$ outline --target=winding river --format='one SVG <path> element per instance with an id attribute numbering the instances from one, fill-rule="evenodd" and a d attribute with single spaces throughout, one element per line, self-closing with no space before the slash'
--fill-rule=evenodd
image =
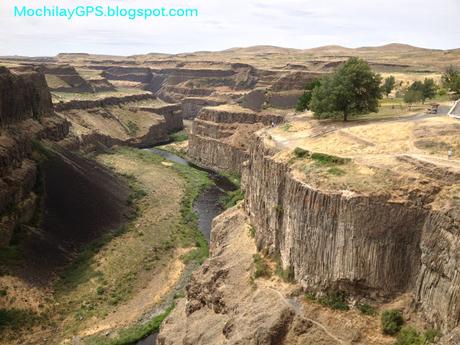
<path id="1" fill-rule="evenodd" d="M 221 197 L 225 196 L 226 192 L 235 190 L 235 185 L 228 179 L 211 170 L 202 168 L 197 166 L 183 158 L 170 152 L 154 148 L 145 149 L 160 156 L 161 156 L 169 161 L 188 166 L 208 173 L 209 178 L 213 180 L 215 184 L 213 186 L 202 191 L 194 203 L 193 208 L 198 217 L 198 226 L 200 230 L 209 242 L 212 224 L 212 220 L 224 210 L 219 201 Z M 136 343 L 136 345 L 155 345 L 157 334 L 153 334 L 148 337 Z"/>

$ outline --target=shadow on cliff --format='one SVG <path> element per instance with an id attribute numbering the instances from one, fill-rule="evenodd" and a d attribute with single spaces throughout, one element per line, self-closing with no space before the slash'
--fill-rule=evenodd
<path id="1" fill-rule="evenodd" d="M 117 177 L 109 170 L 96 162 L 61 148 L 54 148 L 50 150 L 46 150 L 44 159 L 40 165 L 40 178 L 42 201 L 39 230 L 30 232 L 23 244 L 25 263 L 23 272 L 26 279 L 36 284 L 46 285 L 64 265 L 70 262 L 84 246 L 104 234 L 117 229 L 125 222 L 131 213 L 127 201 L 130 191 L 128 185 Z"/>

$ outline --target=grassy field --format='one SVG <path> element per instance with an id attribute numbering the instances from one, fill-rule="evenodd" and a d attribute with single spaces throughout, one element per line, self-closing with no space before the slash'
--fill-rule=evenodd
<path id="1" fill-rule="evenodd" d="M 145 333 L 156 329 L 161 322 L 154 318 L 146 324 L 136 325 L 142 317 L 159 306 L 175 287 L 188 264 L 201 264 L 208 255 L 208 244 L 197 227 L 197 219 L 192 208 L 192 203 L 201 190 L 212 183 L 204 172 L 165 161 L 162 157 L 137 149 L 121 148 L 111 153 L 98 156 L 97 160 L 127 179 L 133 190 L 128 202 L 137 209 L 137 215 L 127 224 L 87 246 L 69 267 L 61 273 L 54 285 L 54 290 L 46 299 L 47 312 L 39 319 L 30 312 L 26 323 L 34 332 L 20 332 L 15 322 L 8 322 L 16 328 L 3 329 L 1 344 L 39 343 L 42 338 L 52 339 L 50 343 L 58 343 L 78 335 L 95 345 L 98 334 L 110 332 L 109 344 L 123 344 L 116 339 L 144 338 Z M 25 316 L 13 312 L 2 316 L 9 320 L 16 315 L 22 320 Z"/>

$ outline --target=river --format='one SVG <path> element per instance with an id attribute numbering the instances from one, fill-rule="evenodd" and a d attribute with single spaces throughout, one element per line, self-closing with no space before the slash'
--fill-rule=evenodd
<path id="1" fill-rule="evenodd" d="M 170 152 L 154 148 L 149 148 L 148 151 L 155 153 L 172 162 L 179 164 L 186 165 L 199 170 L 207 172 L 210 179 L 214 181 L 215 185 L 202 191 L 193 204 L 193 208 L 198 217 L 198 226 L 200 230 L 209 242 L 210 238 L 212 224 L 212 220 L 224 210 L 220 202 L 220 198 L 226 195 L 226 192 L 235 190 L 235 185 L 228 179 L 211 170 L 202 168 L 197 166 L 183 158 Z M 148 337 L 136 343 L 136 345 L 155 345 L 157 334 L 153 334 Z"/>

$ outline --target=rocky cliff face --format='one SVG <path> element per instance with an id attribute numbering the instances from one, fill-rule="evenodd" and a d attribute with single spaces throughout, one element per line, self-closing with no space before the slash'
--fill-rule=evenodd
<path id="1" fill-rule="evenodd" d="M 117 97 L 110 97 L 94 100 L 77 100 L 56 104 L 55 108 L 64 117 L 72 123 L 72 136 L 66 140 L 66 147 L 73 149 L 81 148 L 90 151 L 102 147 L 108 147 L 121 144 L 139 147 L 145 147 L 168 141 L 170 133 L 183 129 L 183 123 L 180 104 L 168 104 L 160 101 L 150 93 Z"/>
<path id="2" fill-rule="evenodd" d="M 213 169 L 240 174 L 241 172 L 242 163 L 248 159 L 247 148 L 248 150 L 247 142 L 250 135 L 257 130 L 273 123 L 277 124 L 283 122 L 283 116 L 279 115 L 264 113 L 257 113 L 235 106 L 216 106 L 203 108 L 193 123 L 193 128 L 189 138 L 189 147 L 188 156 L 196 163 Z"/>
<path id="3" fill-rule="evenodd" d="M 355 295 L 362 295 L 374 298 L 381 296 L 389 297 L 401 292 L 413 292 L 418 308 L 433 325 L 447 331 L 457 326 L 460 320 L 460 282 L 457 272 L 460 262 L 458 254 L 460 247 L 458 214 L 433 211 L 423 200 L 430 195 L 430 189 L 420 190 L 414 189 L 407 200 L 402 201 L 392 200 L 387 194 L 364 194 L 341 191 L 333 192 L 315 188 L 296 178 L 286 162 L 279 161 L 274 157 L 277 151 L 267 139 L 261 136 L 256 136 L 249 152 L 249 159 L 242 174 L 245 187 L 245 207 L 256 230 L 257 248 L 267 250 L 274 256 L 279 256 L 285 268 L 292 269 L 298 282 L 309 291 L 343 290 Z"/>
<path id="4" fill-rule="evenodd" d="M 187 287 L 187 297 L 179 301 L 171 315 L 162 325 L 160 334 L 157 340 L 158 345 L 192 344 L 197 345 L 222 344 L 254 344 L 281 345 L 289 330 L 292 326 L 295 315 L 294 308 L 289 305 L 283 296 L 269 287 L 261 287 L 255 292 L 249 282 L 252 255 L 256 253 L 254 245 L 248 234 L 248 226 L 244 213 L 239 209 L 233 209 L 214 219 L 211 243 L 211 257 L 198 272 L 194 273 Z"/>
<path id="5" fill-rule="evenodd" d="M 43 74 L 37 72 L 30 68 L 25 68 L 17 69 L 13 72 L 6 68 L 0 66 L 0 126 L 3 127 L 7 125 L 16 123 L 26 119 L 32 118 L 37 120 L 43 117 L 52 115 L 53 111 L 51 97 Z"/>
<path id="6" fill-rule="evenodd" d="M 0 247 L 8 244 L 15 228 L 18 224 L 26 223 L 32 219 L 38 199 L 34 189 L 37 178 L 37 165 L 32 159 L 32 144 L 34 140 L 48 139 L 53 140 L 61 140 L 67 135 L 69 128 L 68 122 L 54 115 L 51 100 L 51 96 L 47 87 L 44 75 L 31 68 L 22 68 L 12 71 L 0 66 L 0 205 Z"/>

